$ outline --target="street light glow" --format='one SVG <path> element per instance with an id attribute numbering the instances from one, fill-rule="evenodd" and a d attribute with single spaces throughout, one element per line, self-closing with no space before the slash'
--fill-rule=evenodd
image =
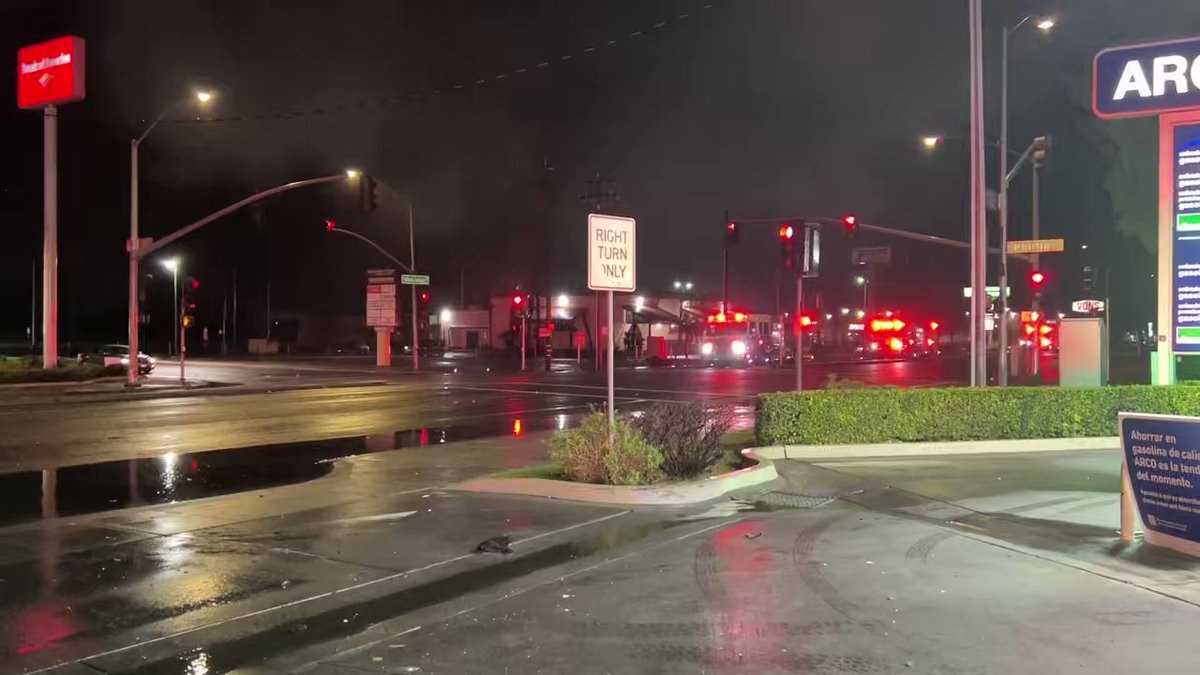
<path id="1" fill-rule="evenodd" d="M 1036 27 L 1043 31 L 1048 31 L 1053 28 L 1056 24 L 1055 20 L 1051 17 L 1044 17 L 1037 22 Z"/>
<path id="2" fill-rule="evenodd" d="M 685 283 L 685 289 L 691 291 L 694 287 L 694 283 L 689 281 Z"/>
<path id="3" fill-rule="evenodd" d="M 179 258 L 171 258 L 160 261 L 163 267 L 170 271 L 174 272 L 178 270 L 179 262 Z"/>
<path id="4" fill-rule="evenodd" d="M 208 91 L 201 90 L 196 92 L 196 98 L 201 104 L 205 104 L 211 101 L 213 97 L 212 93 Z"/>
<path id="5" fill-rule="evenodd" d="M 855 284 L 860 286 L 865 285 L 866 281 L 865 277 L 861 276 L 856 276 L 855 279 Z"/>
<path id="6" fill-rule="evenodd" d="M 921 139 L 924 147 L 929 150 L 935 149 L 942 140 L 942 136 L 931 135 L 933 136 L 926 136 Z"/>
<path id="7" fill-rule="evenodd" d="M 345 172 L 348 178 L 353 179 L 358 178 L 361 174 L 360 170 L 354 169 L 347 169 Z"/>
<path id="8" fill-rule="evenodd" d="M 679 290 L 682 286 L 682 282 L 678 281 L 675 281 L 673 285 L 675 290 Z"/>

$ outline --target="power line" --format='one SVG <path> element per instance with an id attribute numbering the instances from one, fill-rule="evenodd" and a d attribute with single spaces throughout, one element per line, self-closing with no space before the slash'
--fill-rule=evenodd
<path id="1" fill-rule="evenodd" d="M 593 45 L 562 54 L 554 58 L 513 68 L 504 72 L 462 81 L 446 87 L 397 94 L 380 98 L 367 98 L 325 106 L 299 107 L 263 112 L 207 117 L 164 119 L 162 123 L 188 124 L 203 123 L 221 123 L 293 119 L 338 114 L 381 112 L 428 98 L 439 97 L 492 84 L 502 84 L 508 80 L 545 70 L 552 66 L 571 62 L 577 57 L 586 57 L 659 32 L 672 26 L 680 26 L 699 14 L 713 10 L 721 0 L 715 0 L 698 6 L 694 13 L 679 13 L 672 19 L 659 21 L 643 29 L 631 31 L 619 36 L 612 36 Z"/>

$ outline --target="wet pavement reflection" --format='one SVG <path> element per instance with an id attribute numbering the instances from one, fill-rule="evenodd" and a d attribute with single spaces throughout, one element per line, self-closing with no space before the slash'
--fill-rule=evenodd
<path id="1" fill-rule="evenodd" d="M 400 430 L 386 433 L 307 442 L 275 444 L 186 454 L 169 453 L 153 458 L 127 460 L 0 475 L 0 525 L 147 505 L 169 503 L 305 482 L 329 474 L 338 458 L 500 436 L 522 437 L 538 432 L 562 429 L 579 424 L 582 413 L 529 416 L 462 425 Z"/>

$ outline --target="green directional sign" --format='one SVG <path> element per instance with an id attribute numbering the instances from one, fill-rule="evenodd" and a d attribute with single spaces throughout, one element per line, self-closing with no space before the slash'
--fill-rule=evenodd
<path id="1" fill-rule="evenodd" d="M 404 285 L 430 285 L 430 275 L 414 274 L 401 274 L 401 283 Z"/>

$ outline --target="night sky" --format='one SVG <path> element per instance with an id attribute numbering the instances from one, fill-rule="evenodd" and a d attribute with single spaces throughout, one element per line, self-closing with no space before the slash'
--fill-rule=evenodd
<path id="1" fill-rule="evenodd" d="M 598 175 L 620 198 L 609 210 L 639 219 L 639 281 L 647 294 L 687 278 L 713 297 L 719 295 L 724 211 L 738 217 L 858 214 L 867 223 L 964 238 L 966 149 L 952 137 L 934 156 L 920 150 L 918 138 L 928 133 L 966 135 L 966 1 L 949 0 L 621 0 L 523 1 L 486 0 L 226 2 L 42 1 L 4 0 L 0 4 L 0 50 L 14 63 L 18 47 L 70 32 L 88 41 L 88 99 L 62 108 L 60 127 L 60 269 L 62 340 L 123 340 L 129 201 L 129 141 L 163 110 L 201 86 L 218 92 L 210 109 L 179 104 L 142 147 L 142 236 L 160 236 L 259 189 L 356 167 L 372 172 L 415 206 L 419 268 L 434 275 L 433 304 L 457 302 L 461 270 L 468 303 L 521 286 L 548 294 L 585 287 L 583 194 Z M 1000 27 L 1033 12 L 1052 12 L 1060 23 L 1048 37 L 1025 29 L 1012 42 L 1011 146 L 1020 151 L 1036 135 L 1051 134 L 1055 143 L 1043 180 L 1043 229 L 1111 265 L 1115 322 L 1129 328 L 1152 318 L 1155 155 L 1153 121 L 1098 122 L 1088 107 L 1092 55 L 1109 45 L 1200 33 L 1200 8 L 1192 0 L 1066 0 L 1052 5 L 991 0 L 987 12 L 989 136 L 994 137 Z M 231 296 L 236 273 L 243 335 L 261 331 L 268 282 L 274 312 L 362 313 L 363 270 L 383 262 L 358 242 L 324 233 L 325 217 L 375 238 L 401 258 L 408 258 L 404 203 L 389 196 L 375 215 L 360 214 L 355 189 L 339 185 L 292 193 L 222 221 L 159 256 L 179 255 L 200 281 L 207 310 Z M 1 212 L 7 233 L 0 270 L 0 339 L 19 339 L 28 323 L 31 265 L 41 257 L 41 123 L 38 112 L 16 110 L 13 67 L 0 75 Z M 966 254 L 899 244 L 883 290 L 898 302 L 925 302 L 960 315 Z M 747 233 L 731 257 L 731 295 L 740 306 L 773 311 L 778 253 L 770 229 Z M 849 246 L 832 232 L 828 238 L 830 270 L 818 283 L 833 305 L 854 292 L 844 266 Z M 1072 300 L 1078 251 L 1046 262 L 1060 300 Z M 1012 238 L 1029 235 L 1028 173 L 1012 195 Z M 152 308 L 170 298 L 170 280 L 153 259 L 145 267 Z M 888 243 L 865 236 L 853 246 Z M 993 185 L 996 156 L 986 158 Z"/>

